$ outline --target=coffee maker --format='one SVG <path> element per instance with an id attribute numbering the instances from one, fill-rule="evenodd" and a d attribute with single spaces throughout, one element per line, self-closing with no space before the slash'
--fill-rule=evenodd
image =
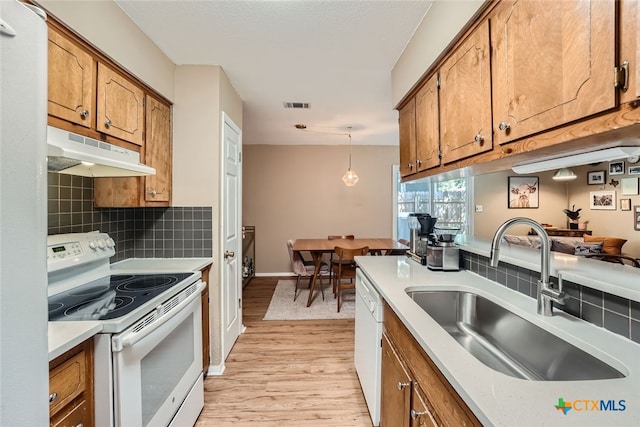
<path id="1" fill-rule="evenodd" d="M 434 243 L 436 239 L 436 237 L 433 232 L 437 218 L 431 217 L 431 215 L 427 213 L 409 213 L 410 235 L 410 252 L 420 257 L 426 256 L 428 245 Z"/>
<path id="2" fill-rule="evenodd" d="M 433 231 L 435 238 L 427 247 L 426 262 L 427 267 L 432 270 L 455 271 L 459 271 L 459 249 L 454 241 L 455 237 L 459 231 L 459 228 L 447 227 L 434 227 Z"/>

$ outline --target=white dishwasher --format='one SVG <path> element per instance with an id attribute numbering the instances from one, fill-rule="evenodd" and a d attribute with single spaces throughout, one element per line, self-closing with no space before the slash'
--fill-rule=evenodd
<path id="1" fill-rule="evenodd" d="M 381 367 L 381 358 L 382 320 L 383 316 L 382 299 L 365 275 L 358 269 L 356 281 L 355 333 L 354 360 L 356 369 L 369 412 L 374 426 L 378 426 L 380 419 Z"/>

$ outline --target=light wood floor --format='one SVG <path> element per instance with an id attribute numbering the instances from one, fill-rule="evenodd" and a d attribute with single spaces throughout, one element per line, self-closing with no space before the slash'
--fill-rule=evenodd
<path id="1" fill-rule="evenodd" d="M 239 338 L 226 361 L 224 375 L 216 377 L 208 377 L 205 381 L 205 407 L 198 420 L 196 427 L 215 426 L 342 426 L 355 427 L 372 425 L 357 377 L 353 361 L 354 320 L 262 321 L 277 282 L 277 278 L 254 278 L 243 291 L 243 322 L 247 329 Z"/>

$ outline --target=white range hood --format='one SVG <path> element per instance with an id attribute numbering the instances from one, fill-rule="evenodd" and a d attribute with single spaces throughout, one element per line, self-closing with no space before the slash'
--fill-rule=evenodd
<path id="1" fill-rule="evenodd" d="M 48 171 L 66 174 L 90 177 L 123 177 L 155 175 L 156 169 L 140 163 L 140 153 L 117 146 L 60 129 L 48 126 L 47 131 L 47 159 Z"/>

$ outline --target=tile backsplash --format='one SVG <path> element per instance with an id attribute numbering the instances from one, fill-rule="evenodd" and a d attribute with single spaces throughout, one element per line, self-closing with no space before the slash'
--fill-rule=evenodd
<path id="1" fill-rule="evenodd" d="M 640 343 L 640 303 L 575 283 L 564 280 L 563 286 L 568 298 L 564 306 L 554 304 L 555 307 L 571 315 L 582 319 L 639 343 Z M 502 262 L 495 268 L 490 266 L 489 259 L 483 256 L 464 251 L 460 251 L 463 268 L 531 297 L 536 299 L 537 282 L 540 277 L 540 273 Z M 558 278 L 554 277 L 553 282 L 558 284 Z"/>
<path id="2" fill-rule="evenodd" d="M 111 262 L 133 257 L 141 258 L 212 257 L 212 232 L 213 220 L 211 207 L 126 208 L 93 208 L 93 179 L 85 177 L 48 173 L 48 234 L 52 234 L 97 231 L 109 233 L 116 243 L 116 253 Z"/>

